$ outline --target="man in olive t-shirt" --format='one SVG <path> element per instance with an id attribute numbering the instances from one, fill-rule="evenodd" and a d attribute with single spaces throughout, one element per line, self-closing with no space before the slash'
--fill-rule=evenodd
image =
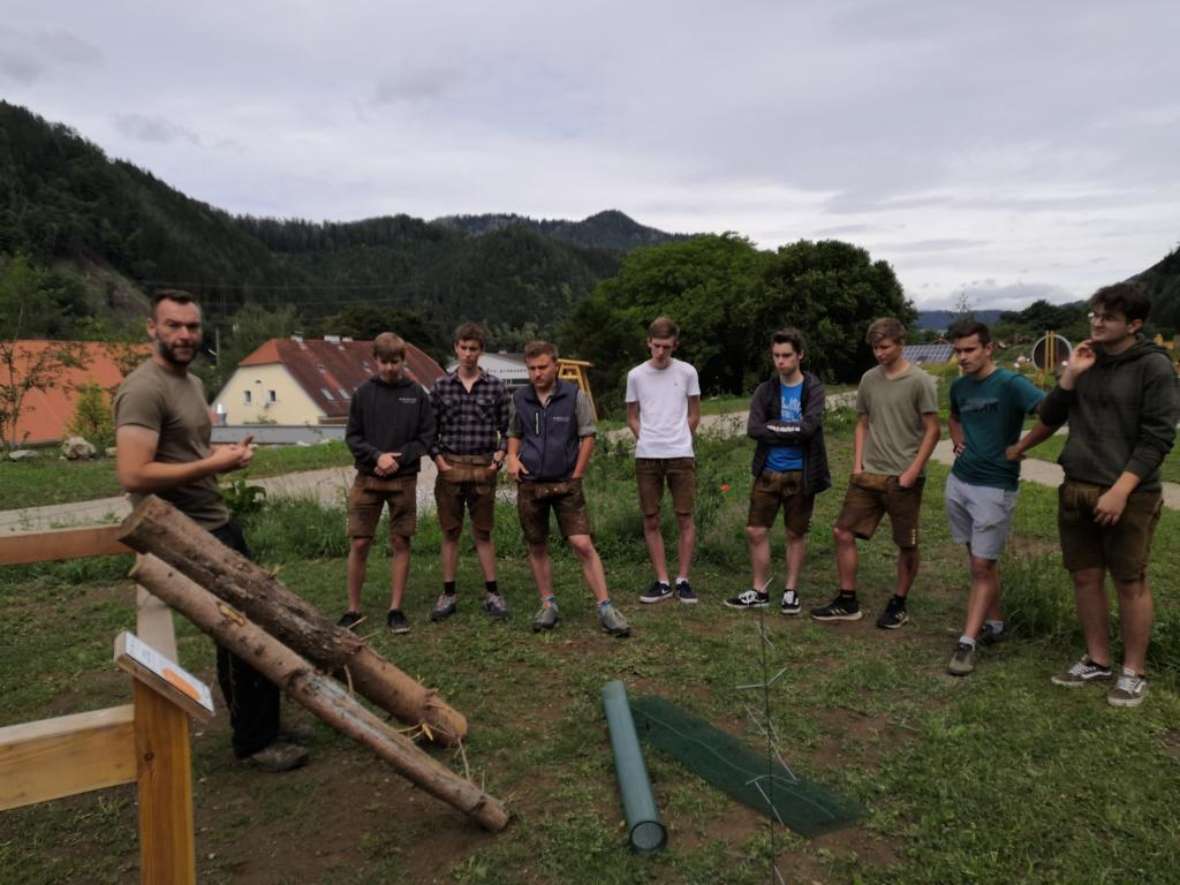
<path id="1" fill-rule="evenodd" d="M 853 470 L 843 506 L 834 526 L 839 593 L 828 605 L 811 610 L 812 618 L 820 621 L 859 620 L 862 616 L 856 594 L 856 578 L 858 566 L 857 538 L 869 540 L 883 517 L 888 514 L 898 551 L 896 591 L 877 621 L 878 628 L 896 629 L 907 621 L 906 598 L 918 571 L 918 527 L 925 468 L 939 437 L 937 388 L 932 377 L 903 358 L 905 328 L 897 319 L 883 317 L 870 325 L 866 338 L 879 365 L 865 373 L 858 388 Z"/>
<path id="2" fill-rule="evenodd" d="M 147 329 L 153 345 L 152 358 L 128 374 L 114 400 L 118 479 L 136 503 L 152 493 L 168 501 L 223 543 L 247 557 L 250 553 L 240 529 L 232 520 L 219 491 L 216 475 L 248 466 L 252 457 L 249 436 L 243 443 L 210 448 L 211 422 L 201 381 L 187 371 L 198 352 L 202 338 L 200 310 L 188 293 L 167 290 L 156 293 Z M 267 771 L 285 771 L 305 763 L 308 754 L 300 747 L 279 740 L 280 697 L 278 688 L 244 661 L 218 645 L 217 652 L 218 679 L 230 713 L 235 755 Z"/>

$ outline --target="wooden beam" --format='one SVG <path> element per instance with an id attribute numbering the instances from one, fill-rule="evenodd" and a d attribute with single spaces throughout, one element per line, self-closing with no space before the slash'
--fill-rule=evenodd
<path id="1" fill-rule="evenodd" d="M 191 750 L 189 738 L 189 721 L 186 712 L 136 678 L 134 682 L 134 749 L 138 770 L 138 800 L 141 872 L 141 881 L 145 883 L 195 883 L 195 850 L 192 796 Z"/>
<path id="2" fill-rule="evenodd" d="M 26 723 L 0 728 L 0 811 L 135 781 L 137 772 L 134 738 L 134 708 L 128 705 L 107 709 Z"/>
<path id="3" fill-rule="evenodd" d="M 0 535 L 0 565 L 16 565 L 108 555 L 128 554 L 133 552 L 117 540 L 120 526 L 109 526 L 59 530 L 37 533 Z"/>

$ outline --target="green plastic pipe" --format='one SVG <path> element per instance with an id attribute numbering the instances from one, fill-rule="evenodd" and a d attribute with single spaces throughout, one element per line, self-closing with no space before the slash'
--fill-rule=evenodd
<path id="1" fill-rule="evenodd" d="M 667 831 L 660 820 L 623 683 L 616 680 L 606 684 L 602 691 L 604 708 L 609 728 L 616 772 L 632 849 L 638 853 L 648 853 L 663 849 L 667 840 Z"/>

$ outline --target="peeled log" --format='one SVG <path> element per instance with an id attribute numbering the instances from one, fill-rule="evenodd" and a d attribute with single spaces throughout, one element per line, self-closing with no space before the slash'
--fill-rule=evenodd
<path id="1" fill-rule="evenodd" d="M 330 622 L 318 609 L 288 589 L 269 572 L 218 541 L 172 505 L 155 496 L 147 497 L 120 526 L 119 541 L 139 553 L 154 555 L 203 588 L 244 613 L 254 623 L 328 673 L 341 673 L 346 667 L 353 689 L 409 725 L 426 724 L 435 743 L 452 746 L 467 736 L 467 719 L 443 700 L 434 690 L 427 688 L 373 651 L 355 634 Z"/>
<path id="2" fill-rule="evenodd" d="M 230 606 L 152 555 L 142 557 L 133 569 L 131 577 L 276 684 L 289 695 L 335 729 L 373 750 L 405 777 L 430 794 L 463 812 L 489 831 L 500 831 L 507 825 L 509 814 L 499 801 L 423 752 L 348 694 L 337 681 L 315 670 L 308 662 Z"/>

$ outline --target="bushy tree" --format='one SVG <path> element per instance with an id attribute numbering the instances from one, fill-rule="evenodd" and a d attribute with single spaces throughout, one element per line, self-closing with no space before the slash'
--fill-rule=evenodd
<path id="1" fill-rule="evenodd" d="M 90 383 L 78 388 L 74 414 L 68 427 L 69 433 L 80 436 L 94 445 L 99 452 L 114 445 L 115 433 L 110 394 L 98 384 Z"/>

